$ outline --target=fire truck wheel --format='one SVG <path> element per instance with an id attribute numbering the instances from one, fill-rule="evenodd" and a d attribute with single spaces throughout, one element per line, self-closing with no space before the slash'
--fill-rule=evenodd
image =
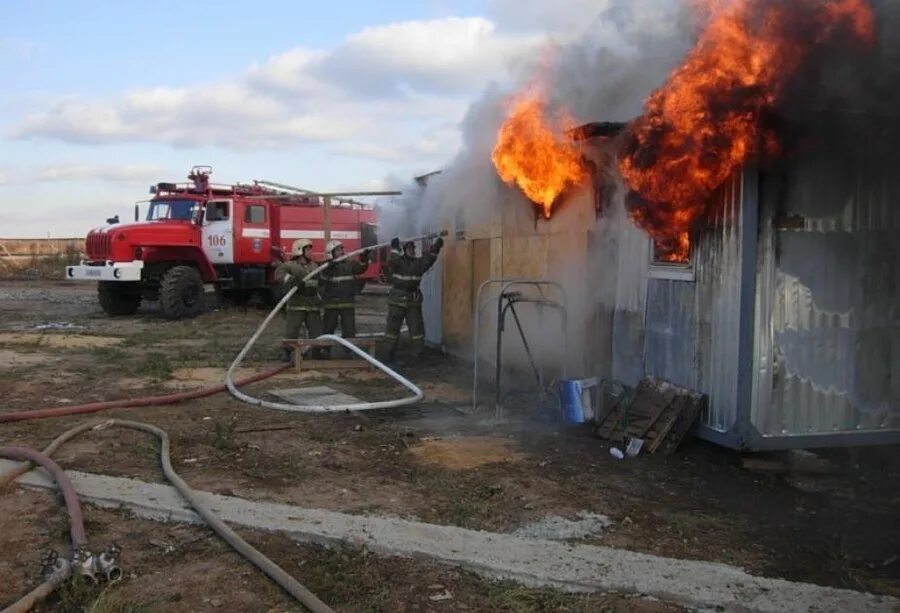
<path id="1" fill-rule="evenodd" d="M 140 283 L 108 281 L 99 281 L 98 286 L 98 296 L 100 305 L 107 315 L 114 316 L 133 315 L 138 309 L 142 299 Z"/>
<path id="2" fill-rule="evenodd" d="M 160 306 L 164 316 L 174 319 L 192 317 L 202 312 L 204 307 L 204 295 L 203 282 L 199 273 L 195 268 L 188 266 L 174 266 L 164 273 L 160 286 L 159 295 Z"/>

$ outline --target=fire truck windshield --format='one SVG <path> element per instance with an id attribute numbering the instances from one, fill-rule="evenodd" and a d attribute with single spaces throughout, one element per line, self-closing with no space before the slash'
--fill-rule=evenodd
<path id="1" fill-rule="evenodd" d="M 192 200 L 158 200 L 152 202 L 146 218 L 148 221 L 169 219 L 180 220 L 191 220 L 197 203 Z"/>

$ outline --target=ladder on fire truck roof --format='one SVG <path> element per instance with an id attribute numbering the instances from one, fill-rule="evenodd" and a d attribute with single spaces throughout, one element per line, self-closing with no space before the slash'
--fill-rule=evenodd
<path id="1" fill-rule="evenodd" d="M 401 191 L 385 191 L 336 193 L 320 193 L 302 188 L 265 180 L 255 179 L 253 181 L 254 185 L 260 186 L 292 193 L 284 193 L 282 197 L 300 196 L 321 197 L 327 199 L 331 207 L 345 208 L 350 208 L 359 207 L 365 209 L 374 209 L 374 204 L 362 202 L 345 196 L 391 196 L 402 195 Z"/>

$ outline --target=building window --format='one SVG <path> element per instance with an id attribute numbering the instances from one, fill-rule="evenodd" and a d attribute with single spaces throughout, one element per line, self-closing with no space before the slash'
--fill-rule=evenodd
<path id="1" fill-rule="evenodd" d="M 462 210 L 456 212 L 455 219 L 455 231 L 454 236 L 455 240 L 465 240 L 466 234 L 466 223 L 465 216 Z"/>
<path id="2" fill-rule="evenodd" d="M 248 223 L 257 224 L 265 223 L 266 219 L 266 211 L 264 205 L 249 205 L 246 209 L 244 221 Z"/>
<path id="3" fill-rule="evenodd" d="M 649 246 L 648 250 L 649 268 L 648 276 L 652 278 L 687 281 L 695 281 L 695 275 L 693 261 L 694 252 L 693 237 L 685 232 L 682 236 L 658 238 L 651 237 L 648 242 Z"/>

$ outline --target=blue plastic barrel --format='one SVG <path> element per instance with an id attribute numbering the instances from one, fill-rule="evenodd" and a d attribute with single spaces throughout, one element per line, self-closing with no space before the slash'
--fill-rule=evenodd
<path id="1" fill-rule="evenodd" d="M 586 422 L 584 408 L 582 404 L 582 387 L 580 379 L 565 379 L 558 382 L 558 389 L 563 409 L 564 418 L 566 422 L 576 424 L 582 424 Z"/>

